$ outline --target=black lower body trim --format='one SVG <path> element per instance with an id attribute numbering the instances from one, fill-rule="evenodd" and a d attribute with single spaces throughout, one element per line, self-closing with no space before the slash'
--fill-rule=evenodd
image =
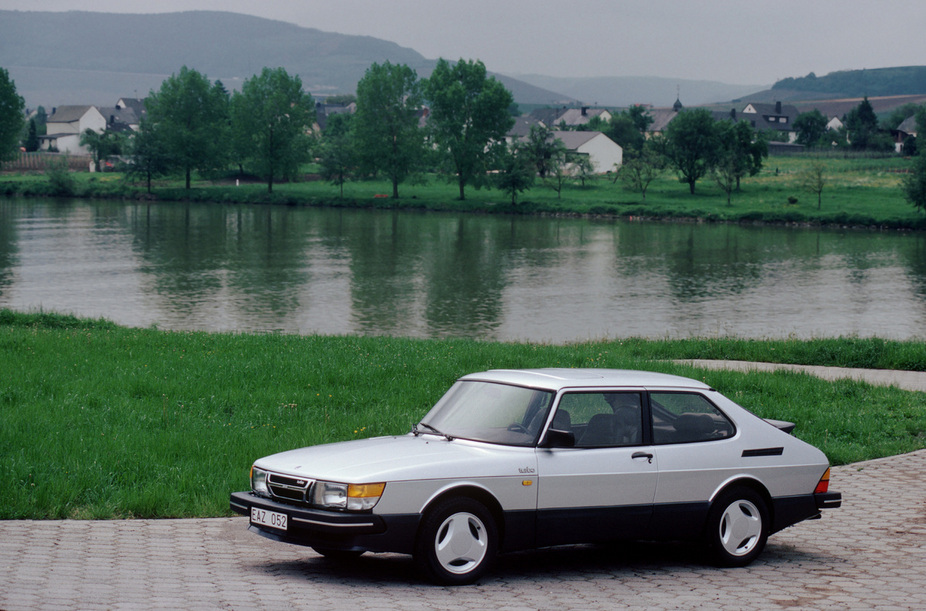
<path id="1" fill-rule="evenodd" d="M 412 553 L 420 516 L 416 514 L 384 516 L 368 513 L 361 514 L 329 511 L 299 507 L 255 496 L 245 491 L 231 494 L 230 508 L 237 513 L 250 516 L 252 507 L 285 514 L 288 522 L 286 530 L 251 523 L 250 529 L 269 539 L 294 544 L 331 549 L 383 552 Z"/>

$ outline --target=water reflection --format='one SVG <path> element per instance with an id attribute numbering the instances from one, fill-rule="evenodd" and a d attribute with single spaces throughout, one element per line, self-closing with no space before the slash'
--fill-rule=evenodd
<path id="1" fill-rule="evenodd" d="M 127 325 L 182 329 L 380 334 L 563 342 L 603 337 L 725 335 L 752 337 L 874 335 L 889 338 L 921 338 L 926 290 L 924 235 L 699 224 L 635 223 L 587 220 L 207 204 L 165 204 L 1 199 L 0 204 L 0 307 L 53 310 L 108 318 Z"/>

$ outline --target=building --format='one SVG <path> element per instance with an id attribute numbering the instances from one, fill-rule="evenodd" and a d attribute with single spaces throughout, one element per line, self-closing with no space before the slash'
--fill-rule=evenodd
<path id="1" fill-rule="evenodd" d="M 46 135 L 40 137 L 40 150 L 84 155 L 90 153 L 86 148 L 80 145 L 80 135 L 88 129 L 101 133 L 107 128 L 107 119 L 96 106 L 87 105 L 85 106 L 61 106 L 54 109 L 52 114 L 47 118 L 46 127 Z"/>
<path id="2" fill-rule="evenodd" d="M 622 163 L 623 151 L 621 147 L 602 132 L 594 131 L 554 131 L 552 136 L 562 141 L 568 152 L 575 154 L 586 155 L 590 158 L 594 173 L 606 173 L 617 169 Z"/>

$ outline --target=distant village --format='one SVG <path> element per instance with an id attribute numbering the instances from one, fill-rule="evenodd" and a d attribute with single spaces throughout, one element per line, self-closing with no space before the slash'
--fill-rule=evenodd
<path id="1" fill-rule="evenodd" d="M 41 108 L 27 111 L 26 123 L 31 120 L 44 125 L 33 150 L 85 157 L 90 154 L 88 148 L 81 144 L 81 135 L 89 129 L 100 134 L 104 132 L 136 132 L 146 112 L 144 98 L 121 98 L 111 107 L 91 105 L 68 105 L 52 108 L 50 113 Z M 623 160 L 623 148 L 600 131 L 590 130 L 589 125 L 607 125 L 615 112 L 606 108 L 585 106 L 563 108 L 539 108 L 518 117 L 508 136 L 509 141 L 526 138 L 532 126 L 541 125 L 553 131 L 553 136 L 561 141 L 569 152 L 588 156 L 597 172 L 605 172 L 621 165 Z M 768 103 L 742 101 L 722 108 L 718 105 L 708 107 L 716 120 L 746 121 L 758 132 L 764 132 L 768 137 L 770 153 L 780 154 L 799 153 L 805 147 L 797 143 L 798 133 L 793 126 L 801 112 L 797 106 L 780 102 Z M 643 107 L 651 120 L 646 129 L 646 138 L 664 133 L 669 125 L 686 108 L 678 98 L 671 107 Z M 836 134 L 844 128 L 846 114 L 860 102 L 856 99 L 819 102 L 816 106 L 826 118 L 826 129 Z M 316 131 L 323 134 L 328 117 L 342 113 L 353 113 L 356 109 L 355 102 L 338 100 L 333 103 L 316 101 Z M 896 153 L 901 153 L 905 140 L 917 136 L 915 116 L 911 116 L 890 132 Z M 907 97 L 921 103 L 923 96 L 894 96 L 889 103 L 895 107 Z M 422 112 L 422 123 L 427 121 L 428 112 L 426 108 Z M 873 105 L 882 101 L 874 100 Z"/>

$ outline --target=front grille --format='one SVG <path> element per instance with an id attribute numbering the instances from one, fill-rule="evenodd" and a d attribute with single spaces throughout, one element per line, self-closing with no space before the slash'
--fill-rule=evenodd
<path id="1" fill-rule="evenodd" d="M 269 473 L 267 480 L 269 489 L 272 496 L 278 499 L 307 505 L 311 503 L 311 490 L 314 480 L 292 477 Z"/>

